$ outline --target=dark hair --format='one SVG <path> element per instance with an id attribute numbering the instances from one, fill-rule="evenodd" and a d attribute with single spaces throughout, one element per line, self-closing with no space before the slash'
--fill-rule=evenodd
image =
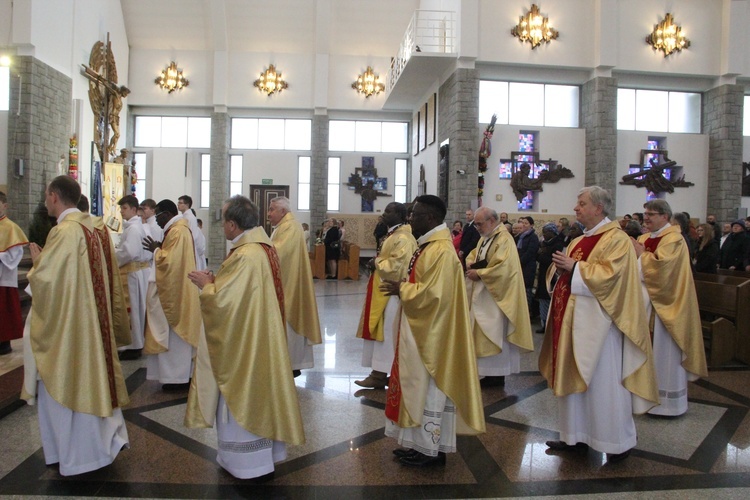
<path id="1" fill-rule="evenodd" d="M 119 206 L 127 205 L 128 207 L 137 209 L 140 206 L 136 197 L 132 195 L 126 195 L 119 200 L 118 203 Z"/>
<path id="2" fill-rule="evenodd" d="M 165 199 L 160 201 L 160 202 L 156 204 L 156 212 L 165 212 L 169 213 L 173 217 L 178 214 L 178 210 L 176 204 L 172 201 L 168 199 Z"/>
<path id="3" fill-rule="evenodd" d="M 7 196 L 4 192 L 0 191 L 0 203 L 7 203 Z"/>
<path id="4" fill-rule="evenodd" d="M 528 221 L 531 226 L 534 226 L 534 219 L 530 216 L 522 216 L 524 217 L 520 217 L 520 219 L 524 219 Z"/>
<path id="5" fill-rule="evenodd" d="M 259 209 L 252 201 L 247 198 L 240 195 L 236 195 L 225 201 L 226 209 L 224 212 L 224 220 L 234 222 L 240 229 L 245 230 L 252 229 L 258 225 L 259 217 Z"/>
<path id="6" fill-rule="evenodd" d="M 686 215 L 682 212 L 677 212 L 672 215 L 672 219 L 678 223 L 680 227 L 683 234 L 688 234 L 689 230 L 689 220 Z M 653 200 L 656 201 L 658 200 Z"/>
<path id="7" fill-rule="evenodd" d="M 625 233 L 632 237 L 636 239 L 642 235 L 642 231 L 641 226 L 639 222 L 633 219 L 629 220 L 624 229 Z"/>
<path id="8" fill-rule="evenodd" d="M 85 195 L 81 195 L 79 201 L 77 205 L 77 207 L 81 212 L 88 213 L 90 209 L 89 201 L 87 197 Z"/>
<path id="9" fill-rule="evenodd" d="M 77 206 L 81 195 L 81 188 L 77 181 L 68 175 L 62 175 L 54 178 L 50 183 L 48 187 L 49 192 L 54 192 L 66 206 Z"/>
<path id="10" fill-rule="evenodd" d="M 156 208 L 156 202 L 152 199 L 144 199 L 140 204 L 140 206 L 149 208 L 153 210 L 157 209 Z"/>
<path id="11" fill-rule="evenodd" d="M 390 202 L 385 208 L 393 207 L 394 212 L 398 215 L 399 219 L 403 222 L 405 222 L 407 218 L 407 208 L 405 204 L 398 202 Z"/>
<path id="12" fill-rule="evenodd" d="M 446 206 L 442 199 L 434 195 L 424 195 L 416 197 L 415 201 L 427 207 L 429 212 L 431 213 L 438 223 L 442 223 L 444 220 L 447 213 Z"/>
<path id="13" fill-rule="evenodd" d="M 193 201 L 191 197 L 187 195 L 183 195 L 178 198 L 178 201 L 182 201 L 183 203 L 187 204 L 189 208 L 191 208 L 193 203 Z"/>

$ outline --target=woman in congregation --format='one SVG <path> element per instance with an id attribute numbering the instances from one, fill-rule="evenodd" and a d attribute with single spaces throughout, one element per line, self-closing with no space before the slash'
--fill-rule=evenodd
<path id="1" fill-rule="evenodd" d="M 710 273 L 717 273 L 717 268 L 719 257 L 719 246 L 717 242 L 714 238 L 714 234 L 713 227 L 709 224 L 703 223 L 698 226 L 697 231 L 699 240 L 697 249 L 693 260 L 695 272 Z"/>

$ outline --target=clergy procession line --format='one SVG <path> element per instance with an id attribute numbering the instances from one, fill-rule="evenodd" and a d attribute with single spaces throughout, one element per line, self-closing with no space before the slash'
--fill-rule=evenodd
<path id="1" fill-rule="evenodd" d="M 87 215 L 88 203 L 74 178 L 59 175 L 45 189 L 45 207 L 55 222 L 43 245 L 28 242 L 22 231 L 6 217 L 7 196 L 0 192 L 0 305 L 10 318 L 1 325 L 2 340 L 24 336 L 24 376 L 22 398 L 37 408 L 46 464 L 58 464 L 61 476 L 80 474 L 109 465 L 130 442 L 121 410 L 129 401 L 119 361 L 146 355 L 147 379 L 160 381 L 163 390 L 189 389 L 184 425 L 193 428 L 217 427 L 218 463 L 236 478 L 265 481 L 273 477 L 275 463 L 286 459 L 286 446 L 306 441 L 294 377 L 313 366 L 313 346 L 322 341 L 305 236 L 285 197 L 273 198 L 267 215 L 274 229 L 269 239 L 263 229 L 258 207 L 244 196 L 233 196 L 222 207 L 223 231 L 232 248 L 214 276 L 206 267 L 205 242 L 188 196 L 157 202 L 126 196 L 118 201 L 125 226 L 116 246 L 102 218 Z M 394 458 L 407 467 L 441 467 L 456 449 L 457 436 L 485 433 L 481 385 L 503 385 L 504 377 L 520 372 L 520 354 L 534 350 L 529 313 L 530 292 L 518 244 L 493 208 L 479 207 L 464 233 L 477 232 L 459 246 L 445 223 L 446 204 L 434 195 L 422 195 L 411 206 L 390 202 L 381 216 L 385 228 L 374 258 L 367 264 L 371 272 L 356 337 L 363 338 L 362 364 L 373 371 L 358 386 L 386 390 L 385 434 L 398 440 Z M 610 219 L 612 200 L 608 191 L 593 185 L 580 190 L 574 212 L 584 231 L 563 250 L 551 253 L 545 277 L 548 307 L 538 368 L 558 400 L 560 438 L 546 443 L 552 453 L 605 453 L 610 464 L 626 459 L 637 440 L 633 414 L 680 416 L 687 411 L 687 382 L 708 375 L 688 249 L 667 203 L 658 199 L 644 204 L 646 233 L 635 240 Z M 17 268 L 26 243 L 34 265 L 28 275 L 32 309 L 23 327 L 17 289 Z"/>

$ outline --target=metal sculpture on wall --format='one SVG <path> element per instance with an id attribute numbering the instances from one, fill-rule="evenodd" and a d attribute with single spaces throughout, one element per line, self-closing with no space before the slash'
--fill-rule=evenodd
<path id="1" fill-rule="evenodd" d="M 106 42 L 97 41 L 92 48 L 88 67 L 82 63 L 82 74 L 89 79 L 89 98 L 94 116 L 94 140 L 101 160 L 105 162 L 116 156 L 116 148 L 120 135 L 120 113 L 123 107 L 123 100 L 131 91 L 123 85 L 118 86 L 118 79 L 114 56 L 108 34 Z M 112 132 L 111 140 L 109 137 L 110 128 Z"/>
<path id="2" fill-rule="evenodd" d="M 558 163 L 558 161 L 550 159 L 546 160 L 539 160 L 539 154 L 535 152 L 512 151 L 510 160 L 501 160 L 501 162 L 510 162 L 512 165 L 512 174 L 510 180 L 510 184 L 514 194 L 520 203 L 527 195 L 529 191 L 543 191 L 543 184 L 548 183 L 555 183 L 564 178 L 573 178 L 574 174 L 571 170 Z M 532 156 L 532 161 L 520 161 L 517 157 L 528 157 Z M 531 174 L 532 170 L 532 163 L 536 168 L 533 170 L 538 171 L 538 175 L 534 178 Z M 543 170 L 538 167 L 545 167 Z"/>
<path id="3" fill-rule="evenodd" d="M 377 170 L 374 166 L 374 157 L 362 157 L 362 168 L 355 168 L 355 173 L 350 175 L 346 184 L 349 188 L 354 190 L 356 194 L 360 194 L 361 198 L 361 212 L 374 212 L 374 201 L 380 196 L 392 196 L 382 190 L 387 190 L 387 178 L 377 176 Z"/>
<path id="4" fill-rule="evenodd" d="M 622 177 L 620 184 L 625 185 L 633 185 L 637 187 L 646 187 L 647 190 L 656 194 L 664 192 L 673 193 L 675 188 L 680 187 L 689 187 L 695 184 L 685 180 L 685 175 L 678 176 L 674 175 L 676 170 L 682 171 L 682 167 L 677 166 L 675 161 L 668 159 L 668 150 L 655 150 L 643 149 L 641 152 L 641 164 L 630 169 L 635 171 Z M 644 157 L 651 156 L 647 163 L 649 167 L 644 166 Z M 665 161 L 659 162 L 662 157 Z M 672 180 L 673 176 L 677 178 Z"/>

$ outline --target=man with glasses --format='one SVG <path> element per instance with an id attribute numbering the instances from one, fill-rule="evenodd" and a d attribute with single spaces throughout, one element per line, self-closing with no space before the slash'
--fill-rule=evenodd
<path id="1" fill-rule="evenodd" d="M 474 222 L 481 236 L 478 245 L 467 257 L 467 285 L 475 343 L 478 359 L 477 364 L 482 386 L 502 386 L 505 382 L 505 376 L 520 372 L 520 350 L 530 351 L 534 349 L 522 270 L 518 253 L 514 241 L 495 211 L 487 207 L 481 207 L 475 213 Z"/>
<path id="2" fill-rule="evenodd" d="M 678 225 L 669 225 L 673 210 L 665 200 L 657 199 L 644 203 L 644 225 L 649 232 L 641 236 L 633 245 L 639 258 L 641 280 L 648 297 L 645 313 L 651 333 L 660 401 L 660 405 L 651 409 L 648 414 L 674 417 L 686 413 L 688 406 L 687 382 L 707 376 L 707 372 L 700 315 L 687 245 Z"/>
<path id="3" fill-rule="evenodd" d="M 552 259 L 556 270 L 561 273 L 554 289 L 550 311 L 554 312 L 548 323 L 539 359 L 539 369 L 558 400 L 560 440 L 546 442 L 551 451 L 587 453 L 589 447 L 607 454 L 607 463 L 615 463 L 628 457 L 637 440 L 633 413 L 642 414 L 659 402 L 655 378 L 651 346 L 641 292 L 637 260 L 630 238 L 620 228 L 619 223 L 608 218 L 614 206 L 609 192 L 597 185 L 581 189 L 574 210 L 578 221 L 585 227 L 584 235 L 572 241 L 565 252 L 554 252 Z"/>
<path id="4" fill-rule="evenodd" d="M 148 236 L 144 241 L 144 248 L 154 253 L 153 264 L 147 295 L 147 319 L 143 354 L 147 354 L 147 380 L 159 380 L 164 391 L 186 389 L 192 372 L 192 359 L 202 326 L 198 291 L 188 278 L 188 274 L 197 268 L 192 235 L 188 222 L 178 213 L 177 206 L 170 200 L 162 200 L 157 205 L 157 222 L 164 230 L 164 240 L 160 245 Z"/>
<path id="5" fill-rule="evenodd" d="M 462 267 L 456 255 L 449 230 L 444 222 L 446 211 L 444 201 L 433 195 L 424 195 L 416 198 L 410 221 L 418 246 L 410 261 L 406 281 L 384 280 L 381 289 L 388 295 L 399 296 L 402 305 L 396 355 L 392 366 L 386 406 L 386 433 L 408 449 L 395 449 L 394 453 L 403 465 L 416 467 L 445 466 L 447 453 L 456 451 L 456 433 L 475 435 L 485 431 L 484 417 Z"/>

